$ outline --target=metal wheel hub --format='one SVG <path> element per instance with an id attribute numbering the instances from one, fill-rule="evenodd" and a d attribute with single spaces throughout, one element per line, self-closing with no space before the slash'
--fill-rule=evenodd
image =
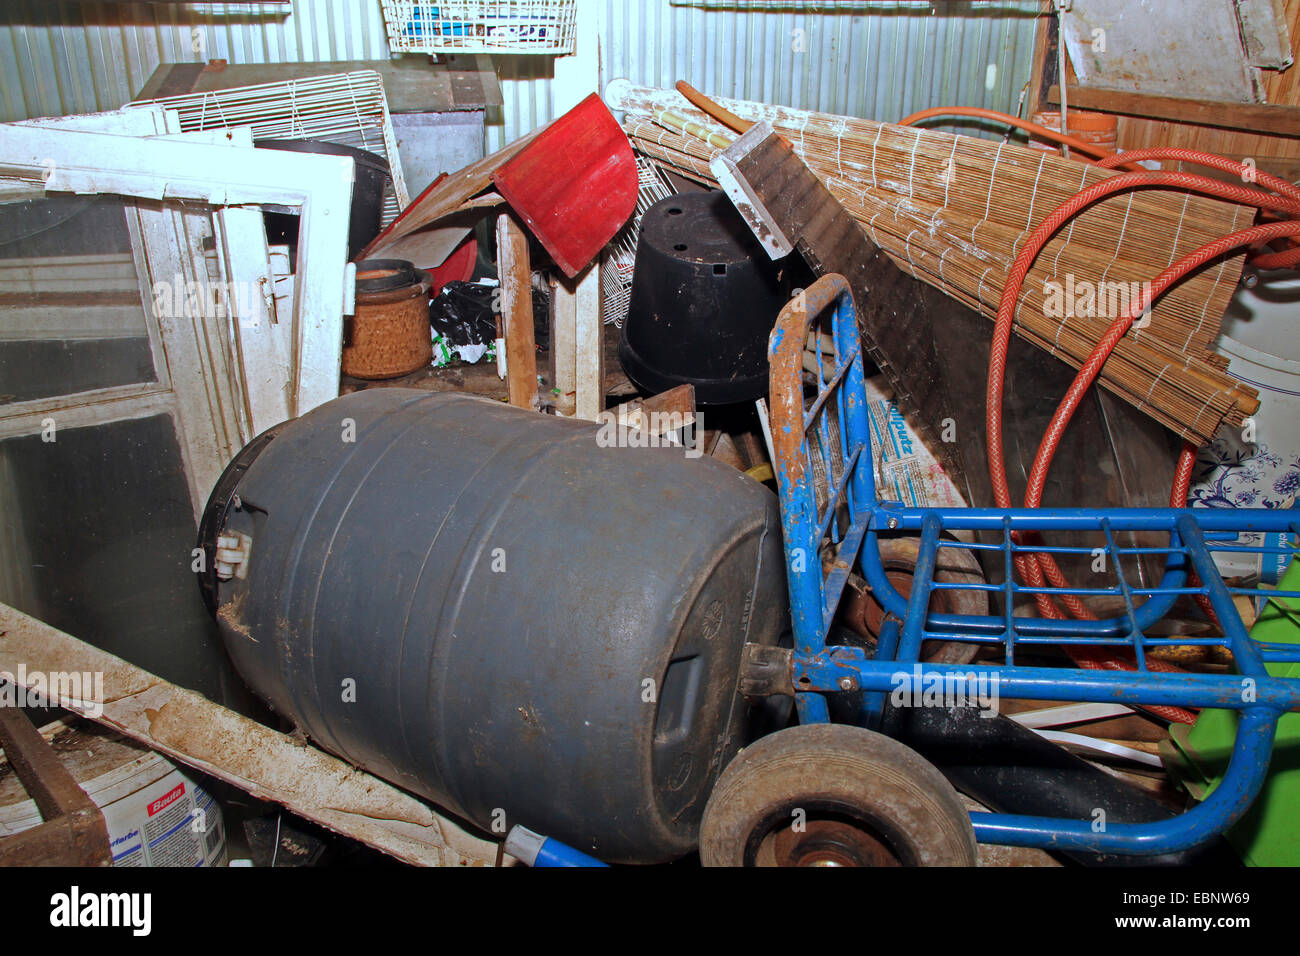
<path id="1" fill-rule="evenodd" d="M 798 833 L 792 825 L 775 834 L 772 844 L 775 865 L 783 867 L 866 867 L 901 866 L 900 861 L 885 843 L 860 826 L 837 820 L 809 820 Z"/>

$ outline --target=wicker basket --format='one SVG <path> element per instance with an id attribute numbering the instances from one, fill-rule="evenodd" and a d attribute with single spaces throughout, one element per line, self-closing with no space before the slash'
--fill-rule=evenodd
<path id="1" fill-rule="evenodd" d="M 511 53 L 563 55 L 575 52 L 576 0 L 484 0 L 477 2 L 457 0 L 381 0 L 391 52 L 466 53 Z"/>

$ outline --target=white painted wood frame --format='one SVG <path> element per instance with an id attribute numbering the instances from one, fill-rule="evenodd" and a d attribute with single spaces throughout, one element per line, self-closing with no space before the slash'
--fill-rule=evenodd
<path id="1" fill-rule="evenodd" d="M 300 211 L 300 238 L 289 316 L 280 315 L 273 295 L 232 324 L 229 317 L 172 314 L 150 317 L 150 335 L 158 381 L 11 405 L 0 408 L 0 437 L 38 432 L 43 418 L 57 411 L 60 426 L 99 424 L 164 412 L 176 417 L 196 515 L 226 461 L 256 432 L 337 397 L 343 316 L 352 298 L 353 271 L 345 267 L 353 164 L 350 158 L 257 150 L 238 145 L 238 135 L 214 144 L 212 135 L 146 137 L 76 130 L 74 119 L 111 129 L 111 121 L 70 118 L 47 125 L 19 124 L 0 125 L 0 191 L 35 186 L 49 193 L 105 193 L 141 199 L 131 226 L 145 303 L 152 302 L 156 282 L 210 281 L 202 246 L 204 218 L 210 216 L 217 236 L 221 281 L 258 285 L 269 277 L 264 239 L 250 245 L 254 218 L 266 204 Z"/>

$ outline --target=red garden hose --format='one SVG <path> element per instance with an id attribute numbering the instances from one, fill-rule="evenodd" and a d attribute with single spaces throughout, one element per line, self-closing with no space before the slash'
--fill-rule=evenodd
<path id="1" fill-rule="evenodd" d="M 1300 221 L 1289 220 L 1252 227 L 1220 238 L 1197 249 L 1163 271 L 1142 294 L 1137 304 L 1125 315 L 1112 323 L 1080 368 L 1057 409 L 1043 437 L 1029 477 L 1025 500 L 1025 507 L 1038 507 L 1041 503 L 1047 473 L 1065 430 L 1087 391 L 1091 388 L 1111 353 L 1138 317 L 1165 291 L 1200 266 L 1240 246 L 1283 237 L 1300 235 Z M 1042 555 L 1040 561 L 1051 562 L 1050 556 Z"/>
<path id="2" fill-rule="evenodd" d="M 1250 259 L 1251 265 L 1258 269 L 1290 269 L 1300 266 L 1300 247 L 1287 250 L 1257 254 Z"/>
<path id="3" fill-rule="evenodd" d="M 1042 439 L 1030 473 L 1025 498 L 1025 507 L 1033 508 L 1041 505 L 1047 475 L 1066 428 L 1111 353 L 1139 315 L 1163 292 L 1203 264 L 1235 248 L 1251 243 L 1300 234 L 1300 221 L 1284 221 L 1254 227 L 1221 238 L 1199 248 L 1168 268 L 1158 276 L 1131 311 L 1111 325 L 1080 368 L 1057 409 Z M 1180 458 L 1171 497 L 1171 507 L 1184 507 L 1196 451 L 1185 448 Z M 1027 555 L 1026 566 L 1031 581 L 1038 566 L 1056 586 L 1065 586 L 1058 567 L 1050 555 Z M 1078 618 L 1087 610 L 1075 596 L 1063 596 L 1062 600 Z"/>
<path id="4" fill-rule="evenodd" d="M 1066 221 L 1098 200 L 1122 191 L 1154 187 L 1184 189 L 1235 202 L 1300 215 L 1300 200 L 1270 195 L 1257 190 L 1225 183 L 1188 173 L 1153 172 L 1120 174 L 1088 187 L 1057 208 L 1035 229 L 1014 261 L 1000 300 L 990 357 L 986 417 L 988 458 L 995 502 L 998 507 L 1010 507 L 1011 501 L 1004 464 L 1001 405 L 1005 379 L 1006 358 L 1019 294 L 1032 263 L 1045 244 Z"/>
<path id="5" fill-rule="evenodd" d="M 1219 155 L 1189 149 L 1172 147 L 1152 147 L 1121 152 L 1099 159 L 1095 164 L 1104 168 L 1116 168 L 1123 164 L 1129 164 L 1147 160 L 1164 160 L 1190 163 L 1240 175 L 1247 183 L 1251 182 L 1292 198 L 1300 199 L 1300 188 L 1284 179 Z"/>
<path id="6" fill-rule="evenodd" d="M 1300 215 L 1300 190 L 1267 174 L 1256 174 L 1256 181 L 1262 181 L 1288 195 L 1280 197 L 1186 173 L 1123 174 L 1089 187 L 1059 207 L 1034 231 L 1014 262 L 1000 302 L 990 362 L 986 425 L 990 475 L 998 507 L 1011 506 L 1002 451 L 1001 405 L 1008 348 L 1020 289 L 1038 252 L 1063 223 L 1099 199 L 1124 190 L 1152 187 L 1184 189 L 1240 203 Z M 1070 403 L 1073 387 L 1053 421 L 1061 426 L 1050 430 L 1039 450 L 1039 459 L 1049 460 L 1080 398 L 1135 318 L 1146 308 L 1146 302 L 1131 315 L 1114 324 L 1090 357 L 1075 382 L 1088 381 Z M 1300 223 L 1272 223 L 1268 231 L 1249 230 L 1206 245 L 1160 275 L 1161 286 L 1150 294 L 1151 298 L 1206 261 L 1240 244 L 1231 241 L 1243 237 L 1247 243 L 1300 233 Z M 1045 555 L 1018 555 L 1016 565 L 1029 586 L 1042 586 L 1044 570 L 1057 588 L 1069 586 L 1054 563 Z M 1071 653 L 1082 667 L 1132 670 L 1132 665 L 1098 648 L 1071 648 Z M 1183 151 L 1179 158 L 1243 174 L 1245 165 L 1220 157 Z M 1184 506 L 1194 458 L 1185 450 L 1180 462 L 1173 495 Z M 1151 712 L 1178 722 L 1192 722 L 1194 716 L 1181 708 L 1151 707 Z M 1077 597 L 1066 595 L 1061 600 L 1078 618 L 1093 616 Z M 1038 595 L 1036 601 L 1045 617 L 1063 618 L 1048 596 Z M 1109 164 L 1146 157 L 1147 150 L 1108 159 Z M 1037 498 L 1041 499 L 1041 482 L 1047 470 L 1035 461 L 1035 472 L 1041 471 Z M 1149 661 L 1151 670 L 1175 669 L 1159 661 Z M 1163 150 L 1158 152 L 1165 158 L 1175 158 Z"/>
<path id="7" fill-rule="evenodd" d="M 1024 505 L 1030 508 L 1040 507 L 1047 473 L 1064 431 L 1110 354 L 1138 316 L 1164 291 L 1201 265 L 1234 248 L 1259 241 L 1300 234 L 1300 222 L 1288 221 L 1254 227 L 1220 239 L 1201 247 L 1161 273 L 1131 312 L 1113 323 L 1080 369 L 1052 419 L 1042 440 L 1030 474 Z M 1020 569 L 1029 587 L 1043 587 L 1045 577 L 1053 587 L 1064 588 L 1070 585 L 1049 553 L 1025 554 Z M 1180 457 L 1170 501 L 1172 507 L 1185 507 L 1196 451 L 1186 444 Z M 1075 648 L 1070 651 L 1077 663 L 1086 668 L 1132 669 L 1128 662 L 1094 648 Z M 1190 723 L 1195 719 L 1191 713 L 1181 708 L 1150 707 L 1150 711 L 1173 722 Z M 1096 619 L 1076 596 L 1065 595 L 1060 599 L 1077 619 Z M 1063 617 L 1047 597 L 1036 595 L 1040 611 L 1047 617 Z M 1153 671 L 1173 671 L 1179 669 L 1158 660 L 1149 660 L 1146 665 Z M 1216 623 L 1218 619 L 1205 595 L 1197 595 L 1199 605 Z"/>
<path id="8" fill-rule="evenodd" d="M 1096 165 L 1103 168 L 1115 168 L 1124 163 L 1146 160 L 1158 160 L 1191 163 L 1236 174 L 1242 177 L 1245 182 L 1256 184 L 1293 198 L 1300 198 L 1300 187 L 1284 179 L 1219 155 L 1184 148 L 1170 147 L 1149 147 L 1111 155 L 1097 160 Z M 1278 252 L 1266 252 L 1250 256 L 1251 265 L 1259 269 L 1294 268 L 1300 264 L 1300 249 L 1290 249 Z"/>

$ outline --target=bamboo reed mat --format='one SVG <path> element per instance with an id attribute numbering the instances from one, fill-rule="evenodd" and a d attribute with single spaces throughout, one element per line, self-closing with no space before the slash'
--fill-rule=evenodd
<path id="1" fill-rule="evenodd" d="M 900 268 L 993 319 L 1015 253 L 1046 216 L 1075 193 L 1116 173 L 1019 145 L 719 97 L 719 104 L 745 119 L 770 122 Z M 1016 315 L 1016 333 L 1077 369 L 1111 322 L 1136 302 L 1145 283 L 1195 248 L 1253 223 L 1255 210 L 1204 197 L 1149 189 L 1119 194 L 1097 203 L 1057 232 L 1038 256 L 1024 284 Z M 1150 314 L 1125 336 L 1102 371 L 1101 384 L 1189 441 L 1204 445 L 1224 424 L 1238 426 L 1259 408 L 1258 393 L 1225 373 L 1226 362 L 1210 348 L 1242 269 L 1240 255 L 1210 263 L 1161 297 Z M 607 92 L 610 107 L 626 111 L 625 128 L 639 152 L 665 167 L 708 185 L 717 185 L 708 165 L 735 136 L 673 91 L 631 86 L 620 81 Z"/>

